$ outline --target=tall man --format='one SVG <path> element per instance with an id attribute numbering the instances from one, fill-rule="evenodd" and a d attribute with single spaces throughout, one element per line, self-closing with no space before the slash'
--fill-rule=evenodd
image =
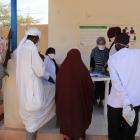
<path id="1" fill-rule="evenodd" d="M 54 94 L 48 94 L 44 92 L 43 82 L 41 78 L 42 77 L 44 76 L 48 81 L 53 82 L 53 80 L 49 75 L 44 69 L 43 62 L 40 57 L 38 51 L 38 44 L 40 37 L 41 34 L 39 30 L 35 28 L 31 28 L 26 34 L 24 38 L 20 43 L 17 49 L 17 61 L 16 76 L 18 89 L 19 93 L 20 115 L 27 131 L 27 140 L 35 140 L 36 138 L 36 134 L 37 130 L 54 117 L 55 113 L 55 105 Z"/>
<path id="2" fill-rule="evenodd" d="M 110 94 L 108 98 L 108 130 L 109 140 L 135 140 L 135 136 L 137 129 L 139 116 L 138 115 L 140 103 L 140 74 L 139 70 L 140 64 L 140 50 L 136 49 L 132 49 L 126 48 L 129 46 L 127 46 L 129 42 L 129 36 L 126 34 L 121 34 L 115 38 L 115 47 L 117 51 L 114 55 L 110 56 L 108 63 L 110 75 L 112 83 L 111 93 Z M 124 107 L 130 107 L 134 109 L 136 114 L 135 119 L 132 126 L 127 123 L 122 114 Z"/>

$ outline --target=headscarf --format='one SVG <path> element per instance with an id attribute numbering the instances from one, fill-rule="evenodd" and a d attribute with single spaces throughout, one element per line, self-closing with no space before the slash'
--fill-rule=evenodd
<path id="1" fill-rule="evenodd" d="M 124 34 L 125 33 L 121 33 L 120 35 L 116 37 L 115 42 L 115 43 L 119 43 L 124 45 L 128 45 L 129 43 L 130 36 L 126 33 Z"/>
<path id="2" fill-rule="evenodd" d="M 121 28 L 119 27 L 110 27 L 107 32 L 107 35 L 109 39 L 117 37 L 120 33 L 121 35 Z M 112 42 L 111 47 L 110 45 L 109 52 L 110 52 L 115 43 L 116 42 Z"/>
<path id="3" fill-rule="evenodd" d="M 120 33 L 121 35 L 121 28 L 119 27 L 110 27 L 107 32 L 107 34 L 108 38 L 112 38 L 118 36 Z"/>
<path id="4" fill-rule="evenodd" d="M 56 79 L 56 109 L 59 125 L 60 123 L 60 132 L 69 136 L 72 137 L 82 136 L 85 131 L 89 126 L 91 122 L 93 107 L 93 105 L 94 85 L 92 81 L 88 70 L 84 64 L 81 57 L 80 51 L 77 49 L 73 49 L 68 52 L 68 53 L 66 58 L 60 68 Z"/>
<path id="5" fill-rule="evenodd" d="M 127 48 L 130 46 L 128 46 L 130 38 L 130 37 L 127 33 L 123 34 L 125 33 L 121 33 L 120 35 L 116 37 L 115 42 L 116 45 L 115 46 L 117 51 L 118 51 L 123 48 Z M 118 44 L 118 45 L 117 46 L 117 44 Z"/>

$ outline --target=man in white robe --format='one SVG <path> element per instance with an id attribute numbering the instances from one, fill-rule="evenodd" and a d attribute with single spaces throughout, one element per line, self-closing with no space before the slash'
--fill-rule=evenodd
<path id="1" fill-rule="evenodd" d="M 126 48 L 129 46 L 127 46 L 129 42 L 129 36 L 126 34 L 120 34 L 115 40 L 116 48 L 117 52 L 111 56 L 110 57 L 108 63 L 111 81 L 112 82 L 112 86 L 111 91 L 108 97 L 108 132 L 109 140 L 135 140 L 135 135 L 137 131 L 139 117 L 140 97 L 140 74 L 139 70 L 140 66 L 140 50 L 138 49 L 132 49 Z M 132 121 L 132 126 L 128 123 L 132 120 L 129 117 L 124 117 L 124 112 L 128 112 L 128 116 L 132 115 L 131 114 L 131 113 L 135 112 L 135 118 L 133 122 Z M 129 112 L 124 108 L 128 107 L 130 111 Z"/>
<path id="2" fill-rule="evenodd" d="M 45 87 L 43 87 L 43 82 L 42 78 L 45 74 L 45 78 L 48 77 L 48 79 L 52 79 L 49 74 L 45 72 L 45 69 L 43 65 L 43 62 L 40 57 L 38 51 L 38 43 L 40 38 L 40 34 L 41 34 L 39 30 L 35 28 L 31 28 L 26 34 L 24 38 L 20 43 L 17 49 L 17 64 L 16 73 L 17 85 L 19 93 L 20 101 L 20 115 L 27 131 L 27 140 L 35 140 L 36 138 L 36 131 L 55 116 L 55 101 L 54 99 L 55 93 L 51 94 L 48 94 Z"/>

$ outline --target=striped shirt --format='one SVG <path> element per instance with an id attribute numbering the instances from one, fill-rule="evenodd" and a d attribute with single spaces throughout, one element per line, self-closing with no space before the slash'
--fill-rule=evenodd
<path id="1" fill-rule="evenodd" d="M 106 47 L 104 50 L 99 50 L 99 48 L 97 47 L 93 49 L 91 54 L 90 61 L 90 66 L 92 70 L 92 71 L 97 72 L 105 73 L 105 68 L 107 64 L 107 62 L 109 58 L 109 51 Z"/>

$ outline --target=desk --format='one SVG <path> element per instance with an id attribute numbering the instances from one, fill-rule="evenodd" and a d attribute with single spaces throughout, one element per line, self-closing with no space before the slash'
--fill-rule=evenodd
<path id="1" fill-rule="evenodd" d="M 101 81 L 105 82 L 105 94 L 104 107 L 104 116 L 106 124 L 107 126 L 107 100 L 109 92 L 109 89 L 110 77 L 106 76 L 104 77 L 100 77 L 102 78 L 91 76 L 93 77 L 91 77 L 93 82 Z"/>

